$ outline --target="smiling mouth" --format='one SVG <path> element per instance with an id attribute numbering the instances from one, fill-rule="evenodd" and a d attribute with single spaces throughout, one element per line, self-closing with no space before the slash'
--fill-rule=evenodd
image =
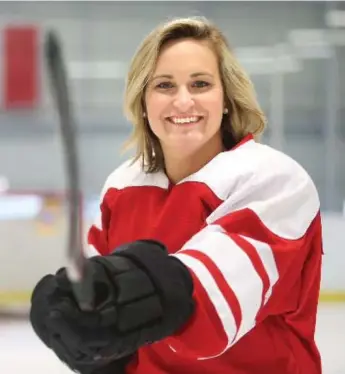
<path id="1" fill-rule="evenodd" d="M 194 124 L 199 122 L 204 118 L 201 116 L 191 116 L 187 117 L 167 117 L 166 120 L 173 124 L 178 125 L 190 124 Z"/>

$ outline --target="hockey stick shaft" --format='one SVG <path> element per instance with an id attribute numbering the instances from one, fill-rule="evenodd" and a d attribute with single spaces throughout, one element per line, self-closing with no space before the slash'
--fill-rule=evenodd
<path id="1" fill-rule="evenodd" d="M 80 182 L 78 156 L 77 139 L 74 120 L 72 116 L 71 104 L 69 95 L 68 82 L 61 45 L 57 36 L 53 31 L 48 31 L 45 43 L 45 55 L 48 75 L 50 82 L 51 92 L 58 116 L 60 132 L 64 157 L 69 204 L 69 231 L 67 253 L 68 260 L 67 269 L 68 276 L 72 284 L 75 296 L 81 309 L 88 310 L 92 309 L 93 299 L 93 286 L 92 277 L 87 267 L 87 262 L 84 256 L 82 236 L 82 228 Z"/>

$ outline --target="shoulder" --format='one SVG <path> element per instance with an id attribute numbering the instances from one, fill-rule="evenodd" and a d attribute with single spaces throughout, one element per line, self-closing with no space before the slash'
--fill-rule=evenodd
<path id="1" fill-rule="evenodd" d="M 297 207 L 296 203 L 301 204 L 300 208 L 305 207 L 309 208 L 313 211 L 317 211 L 320 205 L 318 192 L 312 178 L 302 165 L 290 156 L 285 153 L 263 144 L 259 143 L 253 141 L 229 153 L 222 162 L 226 162 L 226 158 L 232 159 L 231 163 L 240 165 L 237 172 L 238 180 L 241 180 L 243 189 L 257 198 L 257 199 L 264 198 L 271 201 L 272 205 L 277 204 L 277 206 L 283 202 L 290 203 Z"/>
<path id="2" fill-rule="evenodd" d="M 266 189 L 271 193 L 280 192 L 284 189 L 295 190 L 302 189 L 307 191 L 317 199 L 317 191 L 313 182 L 309 174 L 298 162 L 288 155 L 269 146 L 249 140 L 235 149 L 219 154 L 208 164 L 204 168 L 194 175 L 191 179 L 206 183 L 222 201 L 233 194 L 240 195 Z"/>
<path id="3" fill-rule="evenodd" d="M 230 151 L 221 153 L 189 180 L 206 184 L 222 203 L 208 218 L 209 223 L 213 222 L 226 213 L 244 210 L 249 210 L 255 213 L 267 227 L 271 227 L 275 233 L 290 237 L 299 237 L 319 213 L 320 205 L 318 192 L 310 176 L 304 168 L 290 156 L 269 146 L 250 140 Z"/>
<path id="4" fill-rule="evenodd" d="M 213 177 L 213 191 L 219 194 L 224 202 L 208 219 L 210 223 L 222 216 L 224 211 L 231 212 L 247 209 L 256 214 L 265 225 L 273 232 L 282 237 L 291 238 L 297 238 L 304 234 L 306 230 L 319 212 L 320 204 L 318 192 L 310 176 L 304 168 L 290 156 L 271 147 L 253 141 L 247 143 L 232 151 L 221 154 L 214 164 L 214 175 L 221 175 L 221 180 Z"/>
<path id="5" fill-rule="evenodd" d="M 243 165 L 243 172 L 239 171 L 239 174 L 243 174 L 244 178 L 250 179 L 254 186 L 263 186 L 267 187 L 269 191 L 282 191 L 286 189 L 297 192 L 303 190 L 307 191 L 312 196 L 316 199 L 318 194 L 312 178 L 302 165 L 290 156 L 283 152 L 264 144 L 259 143 L 253 142 L 234 151 L 233 154 L 229 153 L 228 157 L 233 157 L 238 163 Z"/>
<path id="6" fill-rule="evenodd" d="M 240 170 L 237 172 L 241 175 L 252 178 L 257 182 L 268 180 L 278 182 L 282 185 L 291 184 L 314 184 L 309 174 L 300 163 L 287 154 L 264 144 L 259 143 L 252 141 L 233 151 L 225 155 L 223 162 L 232 159 L 232 163 L 236 163 L 241 166 Z"/>
<path id="7" fill-rule="evenodd" d="M 133 159 L 129 159 L 121 164 L 114 170 L 108 175 L 103 186 L 102 191 L 102 196 L 104 196 L 109 189 L 123 190 L 129 187 L 140 187 L 149 186 L 163 188 L 168 188 L 168 181 L 166 177 L 161 173 L 146 173 L 143 169 L 139 160 L 135 161 Z"/>

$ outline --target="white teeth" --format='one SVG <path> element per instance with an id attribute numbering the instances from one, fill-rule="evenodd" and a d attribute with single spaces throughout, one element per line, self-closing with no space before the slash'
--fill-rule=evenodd
<path id="1" fill-rule="evenodd" d="M 180 124 L 189 123 L 193 123 L 197 122 L 200 118 L 201 117 L 197 117 L 193 116 L 195 117 L 178 118 L 174 117 L 170 117 L 170 119 L 173 123 Z"/>

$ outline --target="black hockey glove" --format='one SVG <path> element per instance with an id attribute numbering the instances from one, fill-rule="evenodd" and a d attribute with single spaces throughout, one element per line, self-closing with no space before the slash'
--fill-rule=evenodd
<path id="1" fill-rule="evenodd" d="M 192 297 L 193 285 L 191 276 L 187 268 L 176 257 L 168 256 L 165 246 L 155 241 L 142 240 L 120 247 L 111 255 L 94 257 L 88 260 L 88 265 L 92 268 L 94 275 L 94 284 L 96 297 L 94 311 L 84 312 L 79 309 L 64 269 L 59 270 L 55 275 L 49 275 L 43 278 L 34 289 L 30 313 L 31 324 L 36 333 L 46 345 L 54 351 L 56 355 L 72 369 L 83 374 L 117 374 L 124 373 L 124 367 L 139 347 L 162 339 L 172 334 L 185 324 L 193 312 L 194 306 Z"/>

